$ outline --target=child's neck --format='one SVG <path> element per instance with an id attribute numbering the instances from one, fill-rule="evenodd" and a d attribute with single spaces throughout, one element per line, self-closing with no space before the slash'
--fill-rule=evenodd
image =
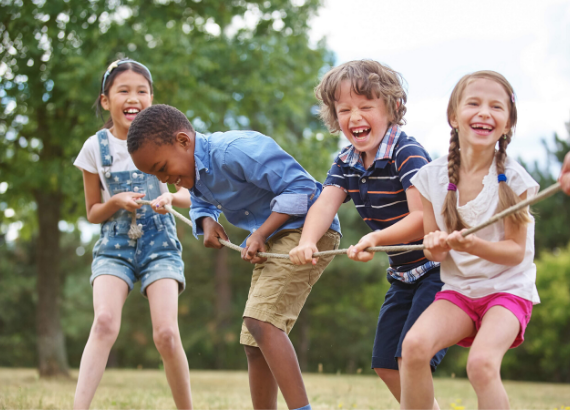
<path id="1" fill-rule="evenodd" d="M 474 150 L 470 147 L 465 147 L 460 150 L 461 166 L 462 171 L 467 174 L 476 174 L 483 172 L 487 173 L 493 161 L 495 153 L 494 147 L 479 151 Z"/>
<path id="2" fill-rule="evenodd" d="M 127 140 L 128 130 L 129 129 L 123 129 L 122 127 L 118 127 L 114 125 L 109 129 L 109 130 L 114 137 L 121 140 Z"/>

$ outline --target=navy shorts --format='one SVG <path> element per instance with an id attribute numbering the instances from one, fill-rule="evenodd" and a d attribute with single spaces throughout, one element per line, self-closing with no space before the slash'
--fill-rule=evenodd
<path id="1" fill-rule="evenodd" d="M 443 285 L 440 279 L 440 270 L 439 266 L 426 273 L 416 282 L 412 284 L 407 284 L 394 279 L 388 274 L 388 279 L 391 284 L 380 311 L 373 349 L 371 369 L 378 368 L 398 370 L 397 359 L 401 357 L 402 344 L 406 334 L 421 314 L 434 300 L 436 293 L 440 291 Z M 432 372 L 436 369 L 448 349 L 441 349 L 430 361 Z"/>

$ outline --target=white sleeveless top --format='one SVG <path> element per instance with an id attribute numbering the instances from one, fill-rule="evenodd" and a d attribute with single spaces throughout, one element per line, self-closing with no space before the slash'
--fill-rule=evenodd
<path id="1" fill-rule="evenodd" d="M 536 267 L 533 262 L 534 254 L 534 235 L 535 221 L 531 215 L 531 221 L 527 226 L 527 234 L 524 260 L 516 266 L 509 266 L 496 264 L 465 252 L 451 250 L 446 258 L 441 264 L 441 278 L 444 283 L 442 290 L 453 290 L 471 298 L 479 298 L 492 294 L 502 292 L 510 293 L 530 301 L 534 304 L 540 303 L 535 283 L 536 277 Z M 446 155 L 421 168 L 411 181 L 425 199 L 431 202 L 434 210 L 436 222 L 439 230 L 448 232 L 441 212 L 447 192 L 449 182 Z M 468 226 L 476 226 L 492 217 L 498 205 L 498 177 L 494 160 L 488 173 L 483 179 L 483 189 L 476 198 L 462 206 L 458 206 L 459 213 Z M 507 157 L 505 169 L 508 184 L 519 197 L 526 191 L 528 199 L 538 193 L 539 186 L 521 165 Z M 504 221 L 499 221 L 475 233 L 477 237 L 490 242 L 504 241 Z M 458 190 L 458 202 L 460 193 Z"/>

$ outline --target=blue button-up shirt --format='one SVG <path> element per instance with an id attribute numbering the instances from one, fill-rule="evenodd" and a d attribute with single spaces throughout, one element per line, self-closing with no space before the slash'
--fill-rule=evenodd
<path id="1" fill-rule="evenodd" d="M 282 149 L 273 139 L 253 131 L 230 131 L 225 133 L 219 132 L 206 136 L 196 132 L 194 157 L 196 170 L 195 186 L 190 190 L 192 203 L 190 214 L 192 220 L 194 236 L 202 235 L 204 230 L 195 223 L 198 218 L 211 217 L 217 221 L 222 211 L 230 223 L 252 233 L 262 225 L 272 212 L 287 214 L 292 217 L 274 232 L 286 229 L 294 229 L 303 226 L 308 210 L 320 195 L 322 187 L 296 160 Z M 330 228 L 340 233 L 340 225 L 336 215 Z"/>

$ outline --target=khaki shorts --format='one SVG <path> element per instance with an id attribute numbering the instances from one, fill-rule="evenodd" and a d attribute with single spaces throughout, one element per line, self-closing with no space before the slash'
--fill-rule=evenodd
<path id="1" fill-rule="evenodd" d="M 292 329 L 313 286 L 318 280 L 326 267 L 335 256 L 320 257 L 316 265 L 309 264 L 303 265 L 295 265 L 288 259 L 269 258 L 265 262 L 255 265 L 250 289 L 243 316 L 269 323 L 282 330 L 288 334 Z M 269 239 L 267 246 L 267 252 L 278 253 L 287 253 L 299 244 L 302 228 L 281 231 Z M 337 232 L 329 229 L 317 243 L 317 248 L 321 251 L 338 249 L 341 235 Z M 253 337 L 243 322 L 240 338 L 240 343 L 244 345 L 258 346 Z"/>

